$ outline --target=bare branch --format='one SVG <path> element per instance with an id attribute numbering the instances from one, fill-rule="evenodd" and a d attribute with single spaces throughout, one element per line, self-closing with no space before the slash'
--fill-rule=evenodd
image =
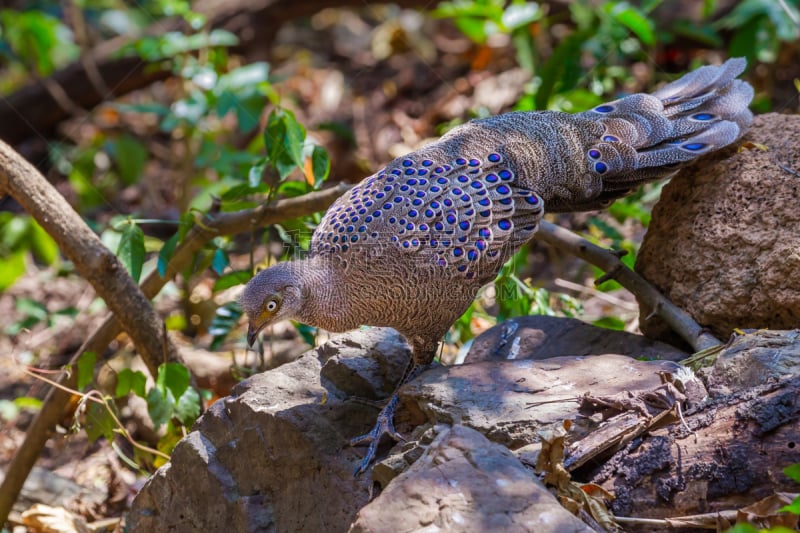
<path id="1" fill-rule="evenodd" d="M 599 247 L 567 230 L 542 220 L 536 238 L 582 259 L 604 270 L 607 273 L 598 280 L 614 279 L 636 296 L 638 301 L 653 309 L 653 313 L 661 317 L 677 333 L 697 351 L 723 344 L 707 332 L 686 313 L 671 302 L 652 285 L 623 263 L 616 252 Z"/>

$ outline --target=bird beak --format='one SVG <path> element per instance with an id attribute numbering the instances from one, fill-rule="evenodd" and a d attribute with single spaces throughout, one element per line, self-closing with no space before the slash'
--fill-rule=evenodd
<path id="1" fill-rule="evenodd" d="M 247 340 L 248 346 L 252 347 L 256 340 L 259 333 L 263 326 L 259 327 L 252 321 L 248 323 Z"/>

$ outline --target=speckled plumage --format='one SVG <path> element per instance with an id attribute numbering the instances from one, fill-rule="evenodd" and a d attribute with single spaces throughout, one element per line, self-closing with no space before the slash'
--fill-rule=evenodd
<path id="1" fill-rule="evenodd" d="M 363 325 L 394 327 L 411 341 L 415 365 L 426 365 L 432 360 L 439 340 L 455 320 L 466 310 L 480 287 L 495 277 L 503 263 L 523 244 L 532 238 L 545 208 L 549 211 L 574 211 L 600 208 L 645 182 L 667 176 L 696 157 L 731 144 L 743 134 L 753 118 L 747 107 L 754 93 L 750 85 L 736 78 L 746 67 L 744 59 L 731 59 L 722 66 L 701 68 L 651 94 L 635 94 L 575 115 L 553 112 L 517 112 L 474 121 L 452 130 L 436 142 L 394 161 L 353 188 L 330 207 L 313 236 L 309 257 L 263 270 L 247 286 L 240 300 L 251 321 L 250 340 L 266 324 L 285 317 L 333 331 L 345 331 Z M 276 302 L 275 311 L 264 310 L 270 300 Z"/>

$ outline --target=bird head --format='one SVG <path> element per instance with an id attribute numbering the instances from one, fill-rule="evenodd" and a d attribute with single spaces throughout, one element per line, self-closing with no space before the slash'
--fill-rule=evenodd
<path id="1" fill-rule="evenodd" d="M 260 272 L 248 282 L 239 300 L 240 305 L 249 318 L 247 338 L 248 345 L 252 346 L 256 339 L 259 332 L 269 325 L 284 319 L 297 318 L 302 308 L 302 284 L 295 262 L 284 262 L 266 269 Z"/>

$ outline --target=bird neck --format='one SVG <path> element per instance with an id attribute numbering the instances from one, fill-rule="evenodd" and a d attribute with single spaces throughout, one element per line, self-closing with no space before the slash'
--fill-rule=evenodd
<path id="1" fill-rule="evenodd" d="M 342 315 L 347 302 L 347 296 L 339 293 L 345 288 L 337 282 L 335 274 L 337 270 L 331 263 L 332 259 L 327 257 L 314 256 L 308 258 L 292 261 L 291 266 L 300 283 L 302 294 L 302 304 L 293 318 L 300 322 L 332 331 L 345 331 L 337 323 L 337 318 Z"/>

